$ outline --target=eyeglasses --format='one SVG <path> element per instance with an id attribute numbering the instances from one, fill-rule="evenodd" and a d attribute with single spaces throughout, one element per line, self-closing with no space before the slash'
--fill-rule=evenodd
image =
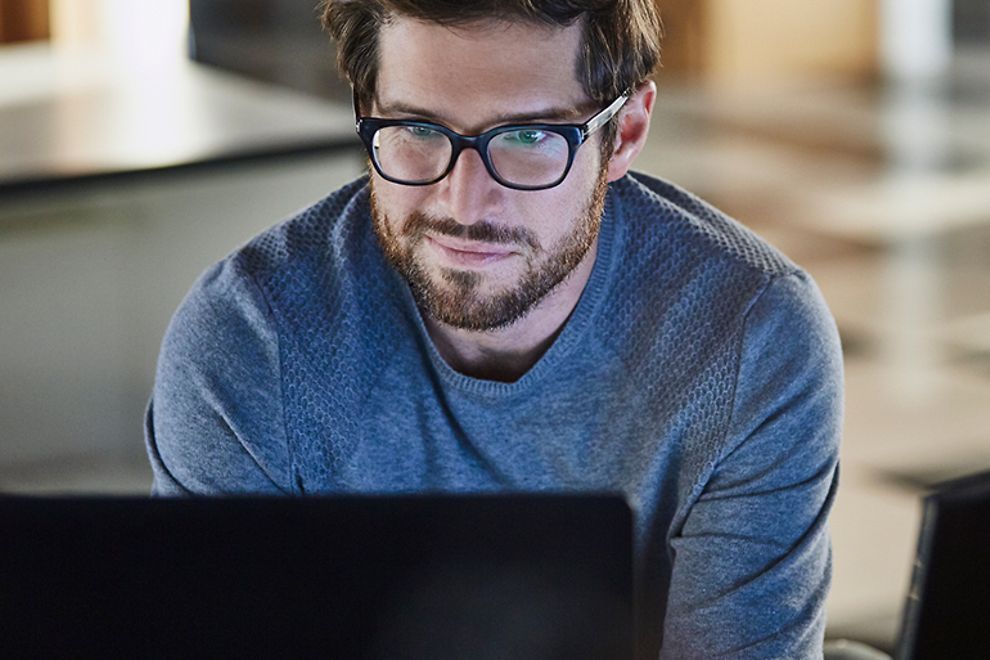
<path id="1" fill-rule="evenodd" d="M 573 163 L 577 149 L 595 132 L 616 115 L 632 92 L 628 90 L 583 124 L 523 124 L 499 126 L 474 136 L 460 134 L 440 124 L 425 121 L 363 117 L 359 115 L 356 94 L 354 100 L 357 131 L 369 154 L 375 170 L 386 180 L 403 185 L 422 186 L 434 184 L 449 174 L 463 149 L 474 149 L 480 156 L 489 174 L 500 184 L 512 189 L 532 191 L 554 187 L 565 179 Z"/>

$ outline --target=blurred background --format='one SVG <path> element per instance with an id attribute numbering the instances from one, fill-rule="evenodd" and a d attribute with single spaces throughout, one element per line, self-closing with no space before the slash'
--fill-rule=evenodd
<path id="1" fill-rule="evenodd" d="M 788 253 L 817 279 L 840 326 L 846 358 L 847 408 L 840 495 L 832 520 L 836 572 L 829 607 L 829 635 L 856 638 L 889 650 L 896 634 L 916 544 L 920 496 L 940 480 L 990 468 L 990 4 L 984 0 L 832 0 L 826 4 L 780 0 L 660 0 L 666 43 L 651 138 L 637 168 L 672 180 L 723 208 Z M 147 493 L 151 481 L 142 446 L 142 416 L 153 378 L 158 346 L 171 314 L 199 272 L 258 232 L 362 173 L 363 159 L 353 132 L 348 90 L 334 74 L 332 46 L 319 29 L 312 0 L 0 0 L 0 491 L 22 493 Z"/>

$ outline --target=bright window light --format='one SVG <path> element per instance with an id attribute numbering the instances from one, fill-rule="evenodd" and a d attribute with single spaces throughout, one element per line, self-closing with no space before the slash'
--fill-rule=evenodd
<path id="1" fill-rule="evenodd" d="M 51 0 L 52 27 L 53 39 L 56 45 L 77 46 L 112 52 L 124 56 L 121 63 L 129 67 L 145 69 L 172 60 L 186 51 L 188 19 L 188 0 Z"/>

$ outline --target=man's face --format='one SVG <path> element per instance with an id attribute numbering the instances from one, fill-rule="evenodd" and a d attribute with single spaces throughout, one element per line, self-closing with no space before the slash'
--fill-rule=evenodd
<path id="1" fill-rule="evenodd" d="M 433 185 L 416 187 L 390 183 L 372 172 L 372 209 L 375 230 L 389 260 L 408 281 L 420 307 L 431 317 L 454 328 L 488 330 L 504 327 L 520 319 L 585 260 L 593 258 L 607 183 L 597 135 L 579 149 L 567 178 L 557 187 L 540 191 L 521 191 L 505 188 L 492 179 L 476 151 L 464 150 L 448 177 Z M 574 72 L 582 26 L 554 29 L 516 24 L 496 24 L 454 29 L 401 17 L 382 29 L 376 99 L 368 114 L 388 118 L 419 119 L 441 123 L 463 134 L 475 134 L 505 123 L 582 123 L 600 109 L 588 101 Z"/>

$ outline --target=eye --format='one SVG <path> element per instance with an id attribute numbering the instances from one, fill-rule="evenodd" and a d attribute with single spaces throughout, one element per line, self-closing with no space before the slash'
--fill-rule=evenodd
<path id="1" fill-rule="evenodd" d="M 411 137 L 419 139 L 428 139 L 436 137 L 441 134 L 437 131 L 423 126 L 407 126 L 406 131 Z"/>
<path id="2" fill-rule="evenodd" d="M 547 135 L 545 131 L 534 129 L 521 129 L 507 133 L 502 137 L 507 141 L 515 143 L 520 145 L 527 146 L 537 145 L 545 139 Z"/>

